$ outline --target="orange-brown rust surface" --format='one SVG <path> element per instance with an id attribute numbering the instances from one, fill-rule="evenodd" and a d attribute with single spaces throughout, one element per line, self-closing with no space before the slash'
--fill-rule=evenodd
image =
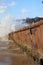
<path id="1" fill-rule="evenodd" d="M 43 20 L 39 21 L 35 23 L 21 29 L 15 32 L 10 33 L 9 36 L 13 38 L 11 39 L 13 39 L 20 44 L 25 46 L 26 44 L 26 46 L 31 48 L 35 50 L 39 50 L 40 53 L 43 54 Z"/>

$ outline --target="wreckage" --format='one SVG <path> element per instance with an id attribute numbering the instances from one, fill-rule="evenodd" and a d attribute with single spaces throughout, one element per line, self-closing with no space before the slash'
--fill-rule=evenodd
<path id="1" fill-rule="evenodd" d="M 41 20 L 39 21 L 34 23 L 29 25 L 29 26 L 24 27 L 20 29 L 17 31 L 13 32 L 9 34 L 9 39 L 14 41 L 14 44 L 18 45 L 22 50 L 28 54 L 31 53 L 29 54 L 37 59 L 43 59 L 43 20 Z"/>

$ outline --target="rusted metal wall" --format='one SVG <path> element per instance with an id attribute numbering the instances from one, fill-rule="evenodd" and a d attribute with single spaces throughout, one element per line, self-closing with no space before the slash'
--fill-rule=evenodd
<path id="1" fill-rule="evenodd" d="M 40 21 L 35 23 L 21 29 L 15 32 L 10 33 L 9 36 L 11 38 L 20 44 L 24 46 L 28 46 L 26 47 L 31 48 L 35 50 L 35 51 L 38 50 L 43 56 L 43 20 Z"/>

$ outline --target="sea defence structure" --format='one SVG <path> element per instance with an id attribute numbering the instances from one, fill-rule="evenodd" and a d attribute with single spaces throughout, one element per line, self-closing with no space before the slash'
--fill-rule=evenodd
<path id="1" fill-rule="evenodd" d="M 9 34 L 9 39 L 14 41 L 14 44 L 18 45 L 22 50 L 28 54 L 30 53 L 31 56 L 37 58 L 35 59 L 43 59 L 43 20 L 39 20 L 41 21 L 37 21 L 36 23 L 31 24 L 28 26 L 22 28 L 16 31 Z M 38 61 L 39 60 L 37 60 L 37 61 Z"/>

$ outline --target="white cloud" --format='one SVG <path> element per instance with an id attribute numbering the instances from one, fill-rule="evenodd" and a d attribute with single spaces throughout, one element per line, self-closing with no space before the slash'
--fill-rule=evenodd
<path id="1" fill-rule="evenodd" d="M 5 5 L 4 1 L 1 6 L 0 4 L 0 14 L 4 13 L 8 7 L 13 6 L 17 5 L 15 4 L 17 3 L 13 1 L 7 5 Z M 3 1 L 5 0 L 1 0 Z"/>
<path id="2" fill-rule="evenodd" d="M 15 3 L 14 1 L 10 3 L 9 6 L 15 6 L 16 5 L 16 1 Z"/>
<path id="3" fill-rule="evenodd" d="M 23 14 L 25 14 L 29 11 L 28 10 L 24 8 L 24 9 L 21 10 L 22 15 Z"/>
<path id="4" fill-rule="evenodd" d="M 2 5 L 0 5 L 0 13 L 4 13 L 6 11 L 7 7 L 8 6 Z"/>

